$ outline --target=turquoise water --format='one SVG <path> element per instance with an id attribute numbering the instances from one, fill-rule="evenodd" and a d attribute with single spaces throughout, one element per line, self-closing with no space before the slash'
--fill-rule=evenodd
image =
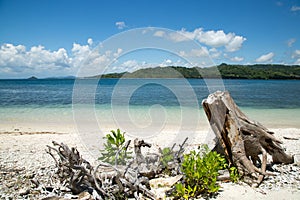
<path id="1" fill-rule="evenodd" d="M 223 88 L 218 81 L 207 86 L 203 80 L 193 79 L 189 80 L 183 79 L 103 79 L 99 82 L 94 80 L 83 80 L 77 83 L 73 80 L 61 80 L 0 80 L 0 118 L 1 124 L 12 123 L 72 123 L 80 121 L 87 122 L 96 120 L 99 126 L 116 126 L 129 129 L 148 130 L 165 127 L 182 128 L 187 130 L 191 127 L 202 129 L 208 129 L 207 121 L 201 106 L 201 102 L 211 91 Z M 224 80 L 224 89 L 229 91 L 236 102 L 249 117 L 258 121 L 271 128 L 284 128 L 291 127 L 300 128 L 300 81 L 292 80 Z"/>

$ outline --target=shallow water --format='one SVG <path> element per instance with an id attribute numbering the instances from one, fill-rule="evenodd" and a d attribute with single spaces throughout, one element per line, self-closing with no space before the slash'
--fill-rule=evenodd
<path id="1" fill-rule="evenodd" d="M 120 80 L 116 79 L 88 80 L 82 80 L 78 82 L 71 80 L 0 80 L 0 118 L 1 124 L 30 123 L 75 124 L 95 124 L 95 127 L 117 127 L 127 131 L 145 132 L 149 131 L 176 130 L 184 131 L 205 130 L 209 127 L 200 102 L 212 91 L 223 88 L 229 91 L 236 102 L 249 117 L 258 121 L 270 128 L 286 128 L 291 127 L 300 128 L 300 81 L 292 80 L 224 80 L 224 85 L 220 85 L 220 80 L 209 80 L 206 84 L 203 80 L 193 79 L 124 79 Z"/>

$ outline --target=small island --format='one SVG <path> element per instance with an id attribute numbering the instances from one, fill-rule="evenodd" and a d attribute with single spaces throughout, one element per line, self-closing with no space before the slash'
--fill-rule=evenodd
<path id="1" fill-rule="evenodd" d="M 37 80 L 38 78 L 34 76 L 32 76 L 27 79 L 28 80 Z"/>

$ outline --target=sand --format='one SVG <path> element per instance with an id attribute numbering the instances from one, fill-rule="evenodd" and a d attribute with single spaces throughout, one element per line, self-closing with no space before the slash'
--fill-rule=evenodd
<path id="1" fill-rule="evenodd" d="M 50 125 L 25 124 L 11 125 L 7 124 L 0 127 L 0 163 L 2 166 L 13 167 L 24 167 L 27 169 L 36 169 L 42 167 L 47 167 L 55 164 L 52 159 L 45 151 L 46 145 L 50 145 L 52 140 L 59 142 L 62 142 L 70 146 L 76 146 L 86 160 L 95 158 L 93 154 L 90 154 L 90 150 L 87 144 L 82 139 L 82 134 L 78 134 L 76 127 L 72 125 L 64 126 L 63 125 L 59 126 L 54 124 Z M 254 189 L 245 184 L 221 183 L 221 189 L 216 199 L 262 199 L 266 200 L 270 199 L 300 199 L 300 188 L 290 188 L 287 184 L 287 187 L 276 190 L 265 191 L 258 189 Z M 283 146 L 287 152 L 295 155 L 296 161 L 299 165 L 300 149 L 300 129 L 290 128 L 286 129 L 270 129 L 275 132 L 276 137 L 283 141 Z M 175 134 L 170 130 L 153 137 L 149 136 L 145 138 L 146 141 L 151 143 L 155 146 L 163 146 L 170 142 L 185 138 L 186 134 L 176 132 Z M 207 140 L 207 134 L 210 130 L 202 131 L 192 135 L 193 139 L 188 148 L 195 148 L 199 144 Z M 294 139 L 284 139 L 284 137 Z M 126 137 L 130 138 L 130 134 Z"/>

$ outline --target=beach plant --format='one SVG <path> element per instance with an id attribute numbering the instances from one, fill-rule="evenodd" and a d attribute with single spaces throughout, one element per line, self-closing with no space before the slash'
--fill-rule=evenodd
<path id="1" fill-rule="evenodd" d="M 237 168 L 234 166 L 233 166 L 229 168 L 230 176 L 231 181 L 235 183 L 239 181 L 240 179 L 241 178 L 239 173 L 238 172 Z"/>
<path id="2" fill-rule="evenodd" d="M 171 148 L 167 147 L 166 147 L 164 148 L 163 148 L 161 152 L 162 152 L 161 162 L 163 166 L 163 167 L 167 167 L 168 166 L 168 162 L 169 162 L 173 160 L 174 160 L 173 150 L 172 152 Z"/>
<path id="3" fill-rule="evenodd" d="M 221 155 L 214 151 L 210 151 L 207 145 L 203 145 L 199 147 L 198 151 L 193 150 L 189 153 L 184 155 L 184 158 L 181 166 L 181 170 L 184 176 L 183 181 L 175 185 L 176 189 L 174 196 L 178 198 L 190 199 L 198 196 L 202 194 L 208 195 L 212 195 L 218 191 L 220 187 L 217 183 L 217 176 L 219 175 L 218 171 L 227 168 L 228 165 L 225 158 Z"/>
<path id="4" fill-rule="evenodd" d="M 99 157 L 99 160 L 112 164 L 126 164 L 126 160 L 131 158 L 131 156 L 132 152 L 128 151 L 127 150 L 126 142 L 125 137 L 125 132 L 121 133 L 120 129 L 115 130 L 117 131 L 111 130 L 111 134 L 108 134 L 103 138 L 106 139 L 106 143 L 104 145 L 104 150 L 101 150 L 101 157 Z"/>
<path id="5" fill-rule="evenodd" d="M 168 176 L 171 172 L 169 168 L 169 164 L 168 164 L 169 162 L 174 160 L 174 153 L 170 147 L 166 147 L 161 150 L 162 157 L 161 155 L 160 161 L 163 169 L 163 173 L 168 174 Z"/>

